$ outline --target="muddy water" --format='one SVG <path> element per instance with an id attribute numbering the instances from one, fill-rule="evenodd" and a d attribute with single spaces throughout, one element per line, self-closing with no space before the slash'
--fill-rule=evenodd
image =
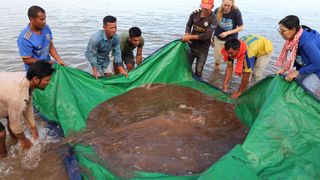
<path id="1" fill-rule="evenodd" d="M 46 125 L 37 118 L 38 129 L 40 138 L 37 141 L 30 138 L 30 134 L 26 131 L 26 136 L 32 141 L 33 145 L 30 149 L 24 152 L 20 152 L 20 145 L 7 134 L 7 145 L 8 153 L 7 157 L 0 159 L 0 179 L 17 180 L 40 180 L 44 179 L 49 180 L 63 180 L 68 179 L 67 173 L 64 164 L 63 158 L 65 153 L 68 150 L 66 146 L 61 145 L 60 141 L 57 137 L 48 135 L 50 130 L 44 126 Z M 4 120 L 0 120 L 4 124 L 6 124 Z"/>
<path id="2" fill-rule="evenodd" d="M 242 143 L 246 136 L 247 129 L 236 117 L 233 111 L 233 106 L 208 97 L 197 91 L 184 87 L 180 87 L 172 85 L 153 85 L 134 89 L 125 94 L 111 99 L 99 105 L 92 111 L 88 120 L 88 127 L 86 132 L 81 135 L 78 139 L 94 146 L 96 151 L 102 159 L 106 161 L 112 171 L 121 175 L 126 171 L 139 170 L 166 173 L 177 175 L 181 175 L 197 173 L 204 171 L 236 145 Z"/>

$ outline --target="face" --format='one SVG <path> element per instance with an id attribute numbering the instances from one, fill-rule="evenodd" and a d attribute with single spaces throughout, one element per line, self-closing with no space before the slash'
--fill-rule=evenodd
<path id="1" fill-rule="evenodd" d="M 131 37 L 133 38 L 129 38 L 129 42 L 135 46 L 136 47 L 140 44 L 141 40 L 141 37 Z"/>
<path id="2" fill-rule="evenodd" d="M 209 15 L 211 13 L 213 6 L 213 4 L 209 9 L 205 8 L 201 8 L 203 13 L 206 15 Z"/>
<path id="3" fill-rule="evenodd" d="M 278 32 L 279 30 L 280 35 L 282 36 L 284 40 L 289 40 L 293 39 L 294 36 L 296 32 L 295 28 L 291 29 L 291 30 L 287 28 L 281 24 L 279 26 Z"/>
<path id="4" fill-rule="evenodd" d="M 46 14 L 41 12 L 39 12 L 38 11 L 37 16 L 36 18 L 30 18 L 30 21 L 31 25 L 37 29 L 43 29 L 45 27 L 46 23 Z"/>
<path id="5" fill-rule="evenodd" d="M 240 50 L 241 49 L 236 49 L 236 50 L 232 48 L 228 49 L 230 50 L 227 50 L 228 55 L 233 59 L 237 56 Z"/>
<path id="6" fill-rule="evenodd" d="M 34 77 L 33 81 L 34 79 L 36 86 L 36 88 L 43 90 L 44 90 L 49 83 L 51 78 L 51 76 L 47 76 L 43 78 L 38 79 L 40 78 Z"/>
<path id="7" fill-rule="evenodd" d="M 104 29 L 108 38 L 109 38 L 115 35 L 117 29 L 117 25 L 116 22 L 112 23 L 110 23 L 108 22 L 107 24 L 103 26 Z"/>
<path id="8" fill-rule="evenodd" d="M 232 7 L 232 1 L 228 0 L 224 0 L 222 4 L 223 12 L 224 13 L 229 13 Z"/>

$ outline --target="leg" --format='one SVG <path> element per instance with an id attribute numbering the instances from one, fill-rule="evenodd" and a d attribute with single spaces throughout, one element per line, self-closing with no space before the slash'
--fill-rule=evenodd
<path id="1" fill-rule="evenodd" d="M 0 158 L 3 157 L 5 157 L 7 155 L 6 140 L 6 133 L 4 125 L 0 122 Z"/>
<path id="2" fill-rule="evenodd" d="M 225 41 L 222 41 L 217 38 L 217 37 L 213 37 L 215 38 L 214 55 L 215 65 L 215 69 L 220 69 L 220 66 L 222 58 L 223 58 L 221 52 L 222 48 L 224 48 L 224 45 Z"/>
<path id="3" fill-rule="evenodd" d="M 12 131 L 10 125 L 9 118 L 8 117 L 6 118 L 8 123 L 7 124 L 7 128 L 10 135 L 12 139 L 18 140 L 17 139 L 17 138 L 13 132 Z"/>
<path id="4" fill-rule="evenodd" d="M 252 76 L 254 83 L 255 83 L 262 79 L 264 70 L 268 64 L 271 58 L 272 54 L 271 52 L 270 54 L 269 54 L 262 56 L 258 57 L 255 62 L 253 70 Z"/>
<path id="5" fill-rule="evenodd" d="M 190 48 L 188 55 L 189 63 L 192 70 L 192 66 L 193 64 L 195 59 L 195 55 L 194 54 L 193 49 Z"/>
<path id="6" fill-rule="evenodd" d="M 192 70 L 192 66 L 196 57 L 194 54 L 193 49 L 192 51 L 191 47 L 188 53 L 188 58 L 191 72 L 193 73 L 195 71 Z"/>
<path id="7" fill-rule="evenodd" d="M 135 62 L 133 52 L 131 52 L 131 53 L 127 55 L 123 54 L 122 56 L 122 60 L 126 65 L 128 72 L 129 72 L 134 69 L 135 65 Z"/>
<path id="8" fill-rule="evenodd" d="M 208 51 L 208 50 L 206 51 L 203 50 L 199 51 L 199 52 L 197 56 L 198 56 L 196 63 L 196 70 L 195 75 L 199 77 L 202 77 L 202 74 L 204 66 L 206 62 Z"/>

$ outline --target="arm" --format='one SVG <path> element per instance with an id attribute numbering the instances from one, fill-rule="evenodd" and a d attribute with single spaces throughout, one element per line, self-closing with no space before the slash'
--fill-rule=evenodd
<path id="1" fill-rule="evenodd" d="M 143 48 L 141 47 L 142 48 L 138 47 L 137 49 L 136 60 L 137 65 L 140 65 L 142 62 L 142 52 Z"/>
<path id="2" fill-rule="evenodd" d="M 223 38 L 231 34 L 237 33 L 241 31 L 242 31 L 244 26 L 242 24 L 241 26 L 237 26 L 235 29 L 221 33 L 219 36 L 222 38 Z"/>
<path id="3" fill-rule="evenodd" d="M 244 26 L 243 24 L 242 15 L 239 9 L 237 9 L 236 11 L 235 9 L 236 15 L 234 18 L 235 18 L 235 26 L 236 28 L 232 30 L 224 32 L 219 35 L 219 37 L 223 38 L 227 36 L 232 34 L 237 33 L 243 30 Z"/>
<path id="4" fill-rule="evenodd" d="M 98 44 L 95 38 L 95 35 L 92 35 L 89 40 L 85 54 L 85 55 L 87 59 L 91 65 L 92 66 L 93 74 L 96 79 L 98 79 L 98 73 L 97 68 L 98 64 L 97 60 L 98 52 Z"/>
<path id="5" fill-rule="evenodd" d="M 29 64 L 29 65 L 39 60 L 36 59 L 31 57 L 22 57 L 22 59 L 24 63 L 25 64 Z"/>
<path id="6" fill-rule="evenodd" d="M 57 52 L 56 48 L 55 48 L 52 39 L 50 42 L 50 48 L 49 52 L 50 54 L 59 64 L 64 66 L 65 65 L 63 61 L 60 57 L 58 53 Z"/>
<path id="7" fill-rule="evenodd" d="M 301 55 L 305 55 L 301 57 L 304 58 L 309 58 L 310 64 L 306 66 L 302 67 L 298 70 L 300 74 L 309 74 L 313 73 L 318 72 L 320 71 L 320 51 L 315 44 L 311 41 L 311 43 L 306 43 L 302 46 L 302 50 L 303 50 Z"/>
<path id="8" fill-rule="evenodd" d="M 128 74 L 124 68 L 123 65 L 121 57 L 120 40 L 118 36 L 113 37 L 115 38 L 114 40 L 113 47 L 113 51 L 115 62 L 115 63 L 117 66 L 118 70 L 120 74 L 124 74 L 127 78 L 128 76 Z"/>
<path id="9" fill-rule="evenodd" d="M 39 137 L 39 136 L 36 126 L 35 122 L 34 117 L 32 102 L 32 98 L 30 98 L 30 100 L 25 104 L 27 105 L 25 111 L 23 111 L 23 115 L 28 125 L 31 130 L 32 136 L 34 139 L 38 139 Z"/>
<path id="10" fill-rule="evenodd" d="M 223 87 L 223 91 L 225 91 L 225 93 L 228 89 L 230 80 L 231 80 L 233 72 L 233 62 L 231 61 L 227 61 L 227 65 L 225 73 L 225 77 Z"/>
<path id="11" fill-rule="evenodd" d="M 199 38 L 199 36 L 197 35 L 191 35 L 187 33 L 186 33 L 182 39 L 183 42 L 186 42 L 191 43 L 191 40 L 198 40 Z"/>
<path id="12" fill-rule="evenodd" d="M 18 41 L 18 45 L 19 53 L 25 65 L 26 64 L 31 64 L 37 61 L 38 61 L 38 60 L 32 57 L 33 53 L 32 50 L 33 52 L 33 47 L 32 43 L 28 41 L 28 40 L 23 37 L 19 37 Z"/>
<path id="13" fill-rule="evenodd" d="M 23 150 L 29 149 L 32 145 L 31 141 L 27 138 L 26 137 L 23 131 L 23 127 L 20 117 L 22 114 L 21 110 L 25 108 L 21 107 L 26 105 L 23 104 L 25 103 L 24 99 L 21 99 L 21 100 L 9 102 L 8 113 L 9 118 L 8 120 L 10 124 L 10 128 L 21 144 L 22 151 Z"/>
<path id="14" fill-rule="evenodd" d="M 197 35 L 190 35 L 191 30 L 193 23 L 193 19 L 192 15 L 193 15 L 192 13 L 189 17 L 188 21 L 186 25 L 185 31 L 185 35 L 182 37 L 182 41 L 185 42 L 191 43 L 191 40 L 196 40 L 198 38 Z"/>
<path id="15" fill-rule="evenodd" d="M 243 92 L 247 87 L 247 85 L 248 85 L 251 72 L 243 72 L 240 86 L 239 87 L 238 91 L 234 92 L 231 96 L 232 99 L 237 99 Z"/>

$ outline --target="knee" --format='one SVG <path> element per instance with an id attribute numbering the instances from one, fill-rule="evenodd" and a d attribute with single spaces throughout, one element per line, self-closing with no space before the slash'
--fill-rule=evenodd
<path id="1" fill-rule="evenodd" d="M 5 130 L 1 130 L 0 133 L 0 139 L 2 139 L 6 137 L 6 131 Z"/>

